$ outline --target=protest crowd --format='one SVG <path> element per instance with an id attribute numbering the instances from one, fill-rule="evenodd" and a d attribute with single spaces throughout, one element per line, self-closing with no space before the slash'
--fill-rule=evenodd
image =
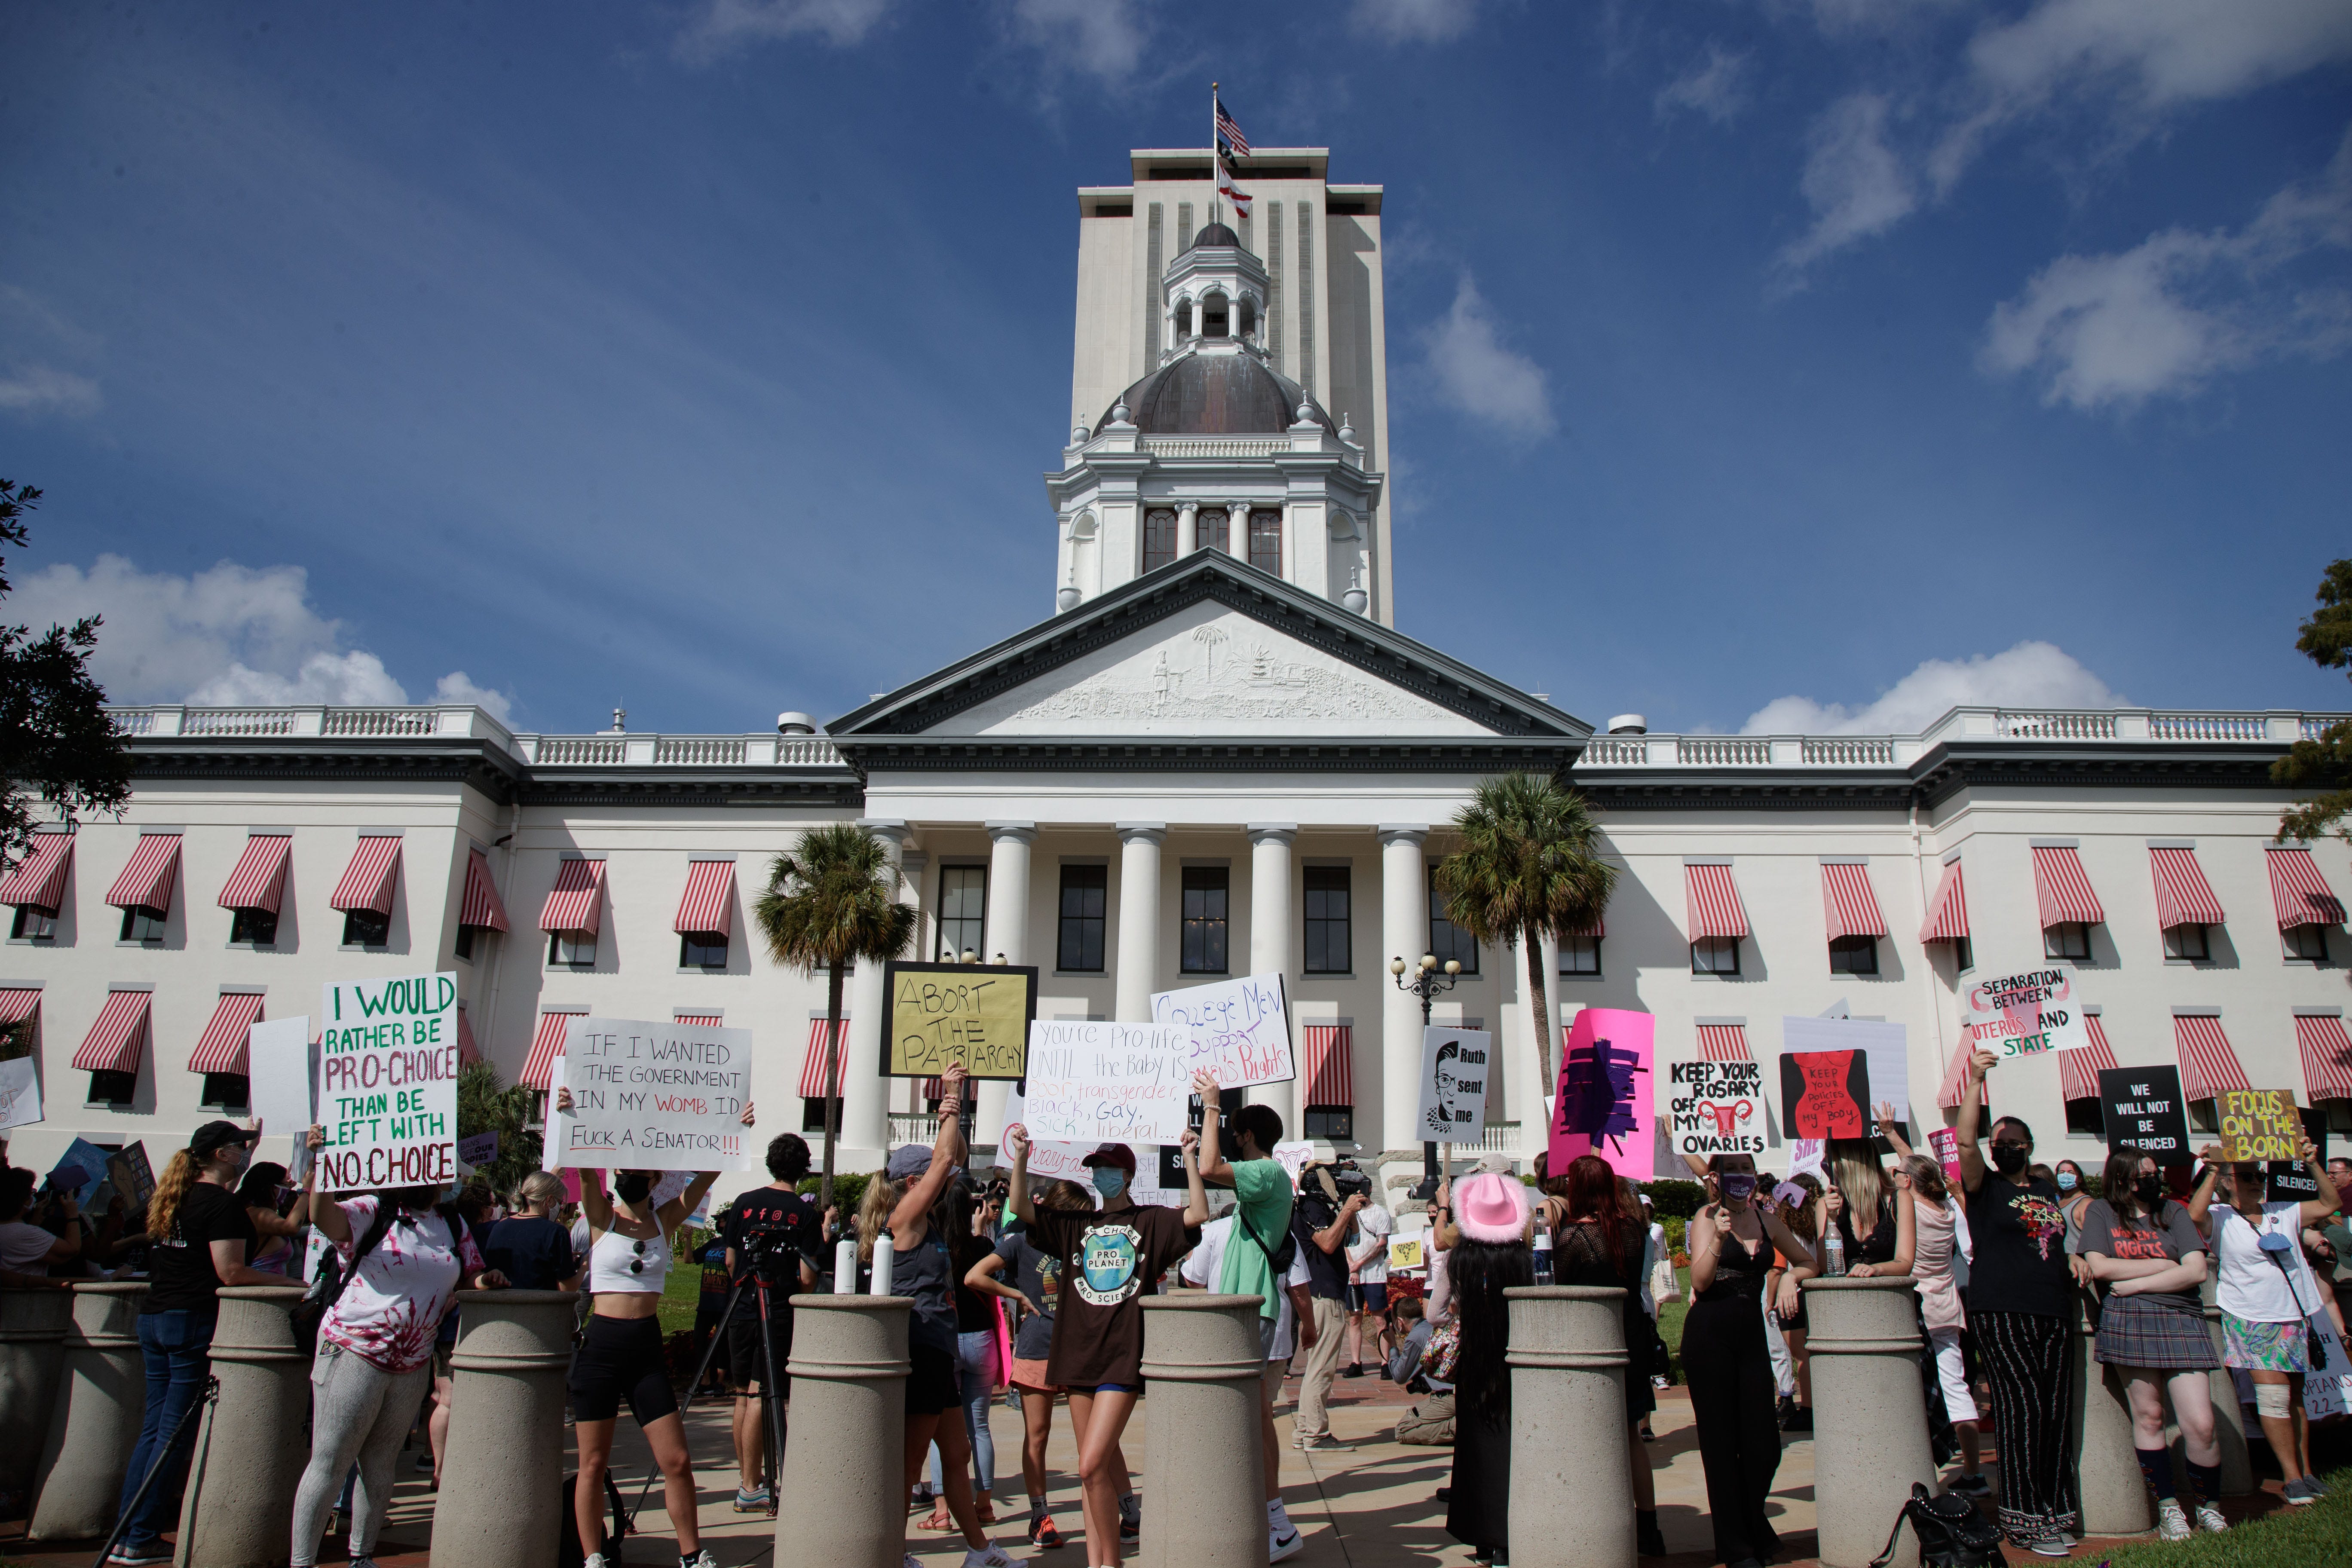
<path id="1" fill-rule="evenodd" d="M 1149 1529 L 1123 1445 L 1147 1389 L 1147 1298 L 1185 1289 L 1254 1299 L 1266 1560 L 1304 1549 L 1283 1500 L 1283 1450 L 1338 1447 L 1328 1415 L 1335 1379 L 1376 1374 L 1416 1394 L 1397 1438 L 1453 1447 L 1444 1527 L 1481 1562 L 1510 1562 L 1514 1451 L 1511 1290 L 1536 1285 L 1603 1289 L 1622 1337 L 1624 1484 L 1634 1552 L 1663 1555 L 1647 1447 L 1660 1388 L 1686 1381 L 1717 1562 L 1749 1568 L 1785 1553 L 1765 1509 L 1787 1438 L 1853 1414 L 1816 1409 L 1807 1338 L 1828 1281 L 1906 1281 L 1925 1434 L 1949 1496 L 1993 1501 L 2000 1534 L 2022 1552 L 2063 1557 L 2084 1529 L 2073 1355 L 2088 1352 L 2126 1391 L 2131 1442 L 2163 1538 L 2223 1531 L 2215 1370 L 2236 1381 L 2240 1427 L 2268 1446 L 2286 1505 L 2316 1501 L 2305 1373 L 2343 1374 L 2344 1307 L 2352 1300 L 2351 1163 L 2301 1142 L 2303 1181 L 2206 1147 L 2192 1166 L 2116 1147 L 2098 1173 L 2037 1163 L 2032 1128 L 1985 1110 L 1990 1051 L 1969 1061 L 1948 1161 L 1912 1148 L 1893 1104 L 1878 1106 L 1876 1136 L 1828 1139 L 1816 1166 L 1780 1180 L 1747 1153 L 1683 1156 L 1705 1194 L 1675 1247 L 1638 1187 L 1593 1152 L 1522 1178 L 1491 1168 L 1436 1183 L 1414 1247 L 1392 1254 L 1398 1222 L 1349 1161 L 1278 1162 L 1283 1119 L 1266 1105 L 1233 1106 L 1215 1136 L 1183 1136 L 1181 1206 L 1139 1204 L 1134 1148 L 1107 1142 L 1084 1158 L 1081 1181 L 1033 1178 L 1031 1137 L 1012 1125 L 992 1176 L 969 1172 L 961 1069 L 945 1074 L 937 1142 L 898 1148 L 849 1213 L 816 1206 L 808 1143 L 789 1132 L 764 1143 L 765 1175 L 711 1217 L 709 1244 L 686 1256 L 687 1229 L 718 1173 L 585 1171 L 575 1187 L 541 1170 L 504 1194 L 467 1184 L 325 1193 L 313 1128 L 297 1167 L 250 1159 L 259 1133 L 222 1120 L 198 1127 L 139 1196 L 76 1169 L 0 1168 L 0 1284 L 22 1293 L 100 1279 L 142 1281 L 136 1331 L 146 1395 L 121 1478 L 108 1565 L 169 1563 L 223 1288 L 307 1286 L 294 1320 L 310 1339 L 308 1447 L 279 1560 L 308 1568 L 337 1533 L 354 1564 L 371 1563 L 406 1448 L 439 1487 L 452 1427 L 467 1417 L 451 1367 L 470 1290 L 579 1292 L 565 1420 L 543 1440 L 568 1457 L 567 1560 L 606 1568 L 610 1455 L 624 1403 L 657 1465 L 682 1568 L 716 1568 L 696 1529 L 696 1468 L 732 1464 L 736 1511 L 782 1513 L 797 1296 L 886 1296 L 908 1300 L 901 1452 L 871 1456 L 902 1484 L 917 1530 L 961 1539 L 966 1568 L 1010 1563 L 1005 1524 L 1038 1552 L 1079 1545 L 1090 1568 L 1112 1568 Z M 700 1270 L 689 1380 L 656 1318 L 672 1268 Z M 680 1399 L 714 1392 L 732 1403 L 731 1454 L 690 1453 Z M 1020 1463 L 999 1463 L 988 1415 L 1008 1392 L 1022 1414 Z M 1045 1462 L 1057 1403 L 1076 1435 L 1077 1474 L 1056 1477 Z M 1286 1445 L 1276 1417 L 1286 1374 L 1301 1378 Z M 1216 1079 L 1199 1073 L 1196 1106 L 1225 1103 Z M 1670 1347 L 1659 1318 L 1677 1300 L 1688 1309 Z M 96 1215 L 77 1196 L 109 1190 Z"/>

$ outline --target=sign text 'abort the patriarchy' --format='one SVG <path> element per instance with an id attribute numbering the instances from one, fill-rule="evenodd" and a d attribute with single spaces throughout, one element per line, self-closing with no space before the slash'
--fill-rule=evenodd
<path id="1" fill-rule="evenodd" d="M 1034 966 L 958 964 L 892 961 L 885 967 L 885 993 L 888 1000 L 882 1025 L 881 1072 L 886 1077 L 936 1077 L 960 1063 L 971 1079 L 1017 1080 L 1025 1075 L 1029 1025 L 1035 1019 L 1038 969 Z"/>
<path id="2" fill-rule="evenodd" d="M 447 973 L 406 978 L 330 984 L 322 988 L 319 1113 L 326 1142 L 319 1155 L 321 1187 L 330 1192 L 446 1184 L 454 1180 L 458 1060 L 457 975 Z"/>

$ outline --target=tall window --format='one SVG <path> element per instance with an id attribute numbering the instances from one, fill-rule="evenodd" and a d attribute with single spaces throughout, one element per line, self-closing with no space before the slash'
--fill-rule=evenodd
<path id="1" fill-rule="evenodd" d="M 1248 558 L 1250 564 L 1278 576 L 1282 571 L 1282 513 L 1277 510 L 1254 510 L 1249 513 Z"/>
<path id="2" fill-rule="evenodd" d="M 1105 865 L 1066 865 L 1061 868 L 1061 882 L 1057 968 L 1066 972 L 1100 973 L 1104 970 L 1108 868 Z"/>
<path id="3" fill-rule="evenodd" d="M 1692 973 L 1738 975 L 1740 972 L 1738 938 L 1733 937 L 1703 937 L 1690 945 Z"/>
<path id="4" fill-rule="evenodd" d="M 1349 867 L 1309 867 L 1304 870 L 1305 921 L 1304 940 L 1304 972 L 1310 973 L 1347 973 L 1352 970 L 1349 918 Z"/>
<path id="5" fill-rule="evenodd" d="M 1142 570 L 1146 573 L 1174 563 L 1177 551 L 1177 514 L 1174 510 L 1155 508 L 1147 511 L 1144 529 Z"/>
<path id="6" fill-rule="evenodd" d="M 1874 975 L 1879 973 L 1875 938 L 1865 935 L 1852 935 L 1833 939 L 1829 945 L 1830 972 L 1834 974 Z"/>
<path id="7" fill-rule="evenodd" d="M 1479 946 L 1470 933 L 1455 925 L 1446 914 L 1446 898 L 1439 891 L 1434 864 L 1428 867 L 1429 936 L 1428 952 L 1435 956 L 1441 967 L 1450 959 L 1459 961 L 1463 974 L 1477 974 Z M 1416 955 L 1403 954 L 1410 965 Z"/>
<path id="8" fill-rule="evenodd" d="M 955 963 L 966 950 L 984 957 L 985 913 L 987 869 L 984 866 L 949 866 L 941 868 L 939 930 L 935 961 Z"/>
<path id="9" fill-rule="evenodd" d="M 1559 973 L 1565 977 L 1598 978 L 1601 974 L 1601 936 L 1589 934 L 1563 936 L 1559 944 Z"/>
<path id="10" fill-rule="evenodd" d="M 1189 973 L 1226 973 L 1230 869 L 1221 867 L 1193 867 L 1181 869 L 1182 906 L 1181 970 Z"/>
<path id="11" fill-rule="evenodd" d="M 2083 922 L 2067 921 L 2052 925 L 2044 929 L 2045 958 L 2084 960 L 2089 957 L 2088 925 Z"/>
<path id="12" fill-rule="evenodd" d="M 1198 548 L 1204 550 L 1215 550 L 1231 553 L 1228 528 L 1228 513 L 1226 510 L 1203 508 L 1197 513 Z"/>

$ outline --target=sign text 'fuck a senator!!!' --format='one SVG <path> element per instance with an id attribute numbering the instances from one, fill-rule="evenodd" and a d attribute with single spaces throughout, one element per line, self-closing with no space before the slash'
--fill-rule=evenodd
<path id="1" fill-rule="evenodd" d="M 1670 1061 L 1667 1108 L 1675 1152 L 1706 1159 L 1719 1153 L 1761 1155 L 1767 1152 L 1767 1119 L 1761 1064 L 1752 1060 L 1730 1061 L 1700 1059 Z"/>
<path id="2" fill-rule="evenodd" d="M 740 1121 L 750 1092 L 752 1035 L 745 1029 L 576 1016 L 567 1021 L 561 1083 L 572 1090 L 572 1109 L 569 1113 L 551 1110 L 549 1147 L 551 1165 L 664 1171 L 739 1171 L 754 1169 L 753 1132 Z"/>
<path id="3" fill-rule="evenodd" d="M 322 1187 L 331 1192 L 444 1184 L 454 1180 L 458 1059 L 457 975 L 447 973 L 401 979 L 333 983 L 322 987 L 319 1114 L 326 1142 L 318 1156 Z"/>
<path id="4" fill-rule="evenodd" d="M 886 1077 L 936 1077 L 959 1063 L 972 1079 L 1015 1079 L 1024 1077 L 1029 1026 L 1035 1018 L 1038 970 L 1035 966 L 957 964 L 892 961 L 885 966 L 885 989 L 888 1001 L 882 1023 L 881 1072 Z"/>
<path id="5" fill-rule="evenodd" d="M 2102 1068 L 2098 1078 L 2105 1138 L 2112 1152 L 2135 1151 L 2151 1156 L 2161 1167 L 2193 1163 L 2189 1129 L 2178 1066 Z"/>
<path id="6" fill-rule="evenodd" d="M 1297 1073 L 1282 974 L 1251 975 L 1151 995 L 1153 1022 L 1181 1026 L 1187 1036 L 1190 1054 L 1186 1071 L 1207 1070 L 1215 1075 L 1223 1087 L 1292 1080 Z"/>
<path id="7" fill-rule="evenodd" d="M 1617 1175 L 1638 1181 L 1651 1179 L 1655 1166 L 1653 1075 L 1655 1017 L 1636 1010 L 1588 1007 L 1581 1009 L 1567 1033 L 1557 1085 L 1557 1095 L 1548 1143 L 1549 1170 L 1564 1172 L 1570 1162 L 1589 1152 L 1607 1159 Z"/>
<path id="8" fill-rule="evenodd" d="M 2089 1047 L 2090 1037 L 2071 973 L 2053 968 L 2007 973 L 1970 985 L 1962 993 L 1963 1022 L 1968 1033 L 1969 1048 L 1989 1050 L 2004 1058 Z"/>
<path id="9" fill-rule="evenodd" d="M 1049 1142 L 1159 1143 L 1179 1142 L 1187 1127 L 1192 1084 L 1188 1035 L 1177 1026 L 1091 1021 L 1040 1021 L 1031 1025 L 1022 1122 L 1032 1138 Z"/>
<path id="10" fill-rule="evenodd" d="M 1423 1031 L 1419 1104 L 1416 1114 L 1417 1135 L 1425 1142 L 1475 1142 L 1483 1137 L 1487 1092 L 1496 1058 L 1490 1032 L 1427 1025 Z"/>

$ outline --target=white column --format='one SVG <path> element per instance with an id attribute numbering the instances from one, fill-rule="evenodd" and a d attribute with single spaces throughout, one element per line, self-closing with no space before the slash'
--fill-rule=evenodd
<path id="1" fill-rule="evenodd" d="M 868 961 L 856 965 L 846 987 L 848 1047 L 844 1060 L 842 1117 L 836 1169 L 878 1168 L 887 1150 L 887 1084 L 877 1069 L 881 1021 L 887 1008 L 883 964 Z M 904 899 L 902 856 L 910 827 L 904 820 L 863 819 L 859 825 L 881 843 L 890 868 L 894 898 Z"/>
<path id="2" fill-rule="evenodd" d="M 1297 832 L 1297 824 L 1250 824 L 1248 829 L 1253 850 L 1250 942 L 1250 973 L 1255 974 L 1282 973 L 1287 989 L 1297 971 L 1293 960 L 1297 931 L 1293 896 L 1293 847 Z M 1250 1100 L 1271 1106 L 1282 1116 L 1286 1138 L 1299 1137 L 1302 1125 L 1297 1114 L 1298 1083 L 1295 1081 L 1255 1087 Z"/>
<path id="3" fill-rule="evenodd" d="M 992 822 L 986 825 L 992 842 L 987 903 L 985 963 L 1025 964 L 1031 889 L 1031 851 L 1036 837 L 1035 824 L 1029 822 Z M 1004 1080 L 985 1080 L 977 1087 L 973 1142 L 993 1148 L 1002 1134 L 1011 1084 Z"/>
<path id="4" fill-rule="evenodd" d="M 1122 844 L 1118 931 L 1116 961 L 1115 1018 L 1121 1022 L 1150 1022 L 1150 995 L 1158 988 L 1160 934 L 1161 857 L 1167 826 L 1155 823 L 1122 823 L 1116 826 Z"/>
<path id="5" fill-rule="evenodd" d="M 1200 504 L 1196 501 L 1179 502 L 1176 553 L 1180 559 L 1194 552 L 1198 547 L 1197 516 Z"/>
<path id="6" fill-rule="evenodd" d="M 1253 504 L 1245 500 L 1236 500 L 1227 503 L 1229 549 L 1236 560 L 1245 563 L 1250 559 L 1249 534 Z"/>
<path id="7" fill-rule="evenodd" d="M 1426 875 L 1423 847 L 1428 831 L 1427 825 L 1382 825 L 1379 830 L 1382 854 L 1382 972 L 1390 958 L 1403 957 L 1409 968 L 1419 962 L 1429 942 Z M 1391 984 L 1383 991 L 1381 1102 L 1377 1124 L 1383 1150 L 1416 1150 L 1421 1142 L 1414 1121 L 1417 1102 L 1412 1091 L 1420 1070 L 1422 1026 L 1419 1001 Z"/>

